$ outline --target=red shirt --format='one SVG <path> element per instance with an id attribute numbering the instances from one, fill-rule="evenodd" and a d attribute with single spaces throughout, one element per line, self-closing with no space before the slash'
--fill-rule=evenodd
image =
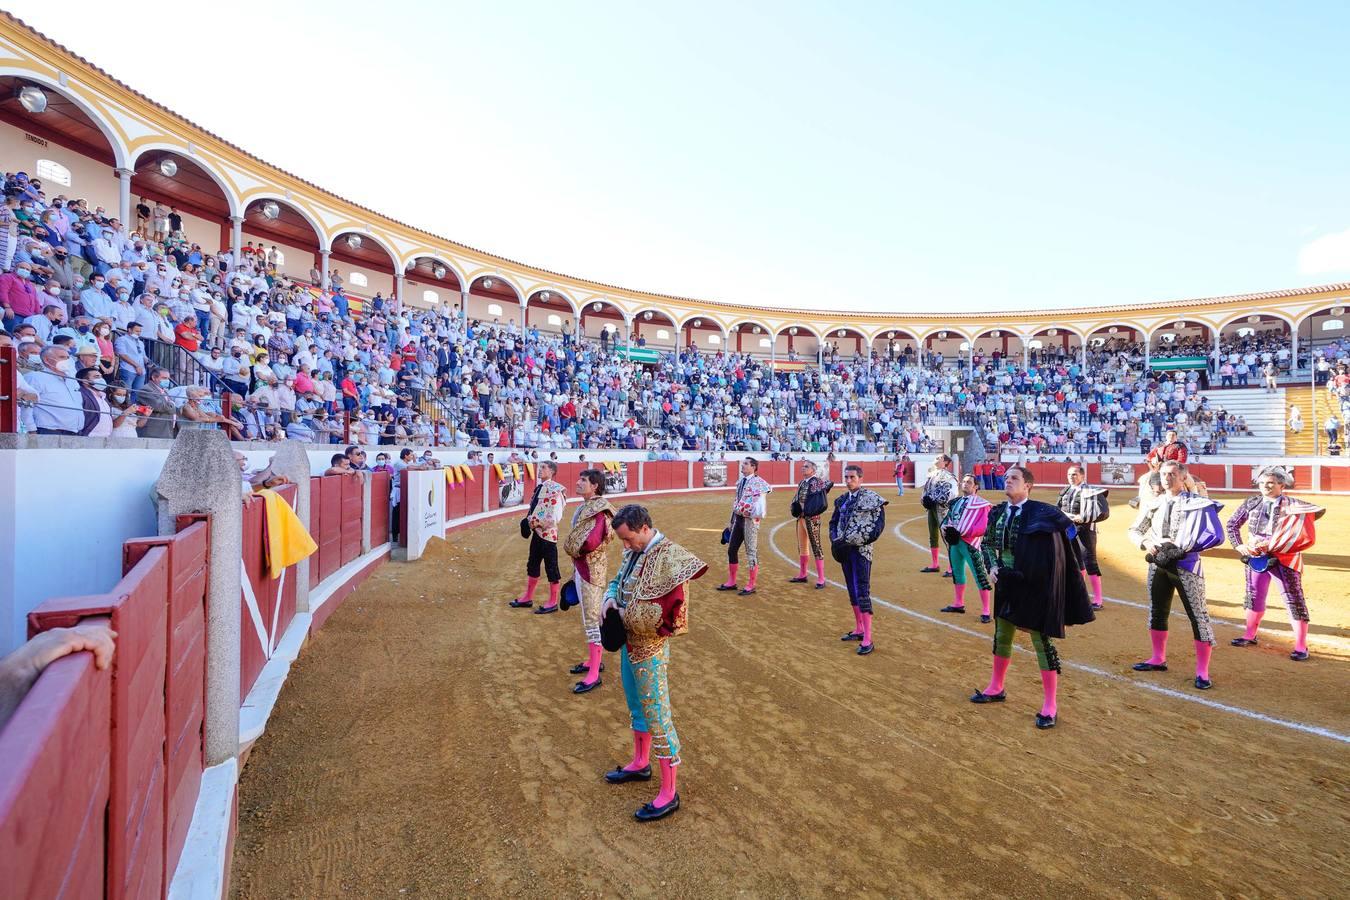
<path id="1" fill-rule="evenodd" d="M 190 352 L 195 352 L 199 349 L 200 343 L 200 336 L 196 331 L 195 325 L 183 322 L 175 326 L 176 343 L 181 347 Z"/>

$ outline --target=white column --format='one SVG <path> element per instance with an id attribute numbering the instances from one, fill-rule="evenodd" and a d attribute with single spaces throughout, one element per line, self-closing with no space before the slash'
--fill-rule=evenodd
<path id="1" fill-rule="evenodd" d="M 1290 376 L 1296 371 L 1298 363 L 1299 343 L 1297 329 L 1291 330 L 1291 347 Z"/>
<path id="2" fill-rule="evenodd" d="M 1081 359 L 1083 372 L 1085 376 L 1088 371 L 1087 343 L 1085 339 L 1080 342 Z"/>
<path id="3" fill-rule="evenodd" d="M 133 170 L 120 168 L 116 170 L 119 183 L 119 219 L 128 234 L 134 229 L 128 222 L 131 215 L 131 179 L 133 175 Z"/>
<path id="4" fill-rule="evenodd" d="M 237 267 L 241 258 L 241 252 L 243 244 L 242 233 L 243 217 L 239 216 L 230 216 L 231 228 L 231 246 L 233 258 Z"/>
<path id="5" fill-rule="evenodd" d="M 462 290 L 461 292 L 460 317 L 461 321 L 467 320 L 467 310 L 470 297 L 470 292 L 467 290 Z"/>
<path id="6" fill-rule="evenodd" d="M 404 288 L 404 276 L 399 273 L 395 273 L 393 279 L 393 299 L 395 303 L 395 309 L 399 308 L 403 306 L 404 298 L 403 294 Z"/>
<path id="7" fill-rule="evenodd" d="M 1213 357 L 1215 361 L 1213 374 L 1217 374 L 1217 371 L 1222 361 L 1221 353 L 1220 334 L 1217 328 L 1214 333 L 1214 342 L 1213 346 L 1214 350 Z"/>
<path id="8" fill-rule="evenodd" d="M 522 336 L 524 336 L 528 328 L 527 320 L 528 304 L 528 300 L 522 300 L 520 304 L 521 317 L 521 321 L 520 325 Z"/>
<path id="9" fill-rule="evenodd" d="M 1029 348 L 1030 341 L 1024 336 L 1022 340 L 1024 352 L 1024 369 L 1029 369 L 1029 358 L 1030 346 Z"/>
<path id="10" fill-rule="evenodd" d="M 320 286 L 324 290 L 328 290 L 330 286 L 330 281 L 329 277 L 330 271 L 330 251 L 324 248 L 321 252 L 320 270 L 321 280 Z"/>
<path id="11" fill-rule="evenodd" d="M 632 347 L 632 338 L 633 316 L 628 314 L 624 314 L 625 332 L 625 345 L 630 351 Z"/>

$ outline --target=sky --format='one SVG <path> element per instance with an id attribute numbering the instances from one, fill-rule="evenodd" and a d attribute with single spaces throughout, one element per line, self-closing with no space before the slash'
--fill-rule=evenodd
<path id="1" fill-rule="evenodd" d="M 180 3 L 134 15 L 121 4 L 9 0 L 9 11 L 153 99 L 258 156 L 350 200 L 460 243 L 547 269 L 632 289 L 761 306 L 908 312 L 1098 307 L 1350 281 L 1350 68 L 1344 61 L 1350 2 L 1095 3 L 719 2 L 359 2 Z"/>

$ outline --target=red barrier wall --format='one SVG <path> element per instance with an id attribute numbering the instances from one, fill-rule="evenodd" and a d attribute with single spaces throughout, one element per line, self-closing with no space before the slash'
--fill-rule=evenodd
<path id="1" fill-rule="evenodd" d="M 180 532 L 172 537 L 128 541 L 124 546 L 124 569 L 130 569 L 155 547 L 163 547 L 168 554 L 169 582 L 165 683 L 164 800 L 164 838 L 165 884 L 169 881 L 184 844 L 198 793 L 204 764 L 202 730 L 203 726 L 206 652 L 205 627 L 207 568 L 209 557 L 209 524 L 205 521 L 179 521 Z"/>
<path id="2" fill-rule="evenodd" d="M 241 667 L 240 694 L 241 702 L 252 688 L 281 636 L 294 618 L 296 607 L 296 570 L 293 566 L 285 570 L 282 577 L 274 580 L 269 577 L 265 547 L 265 505 L 262 496 L 254 495 L 243 500 L 243 544 L 241 551 L 244 573 L 257 605 L 261 619 L 261 629 L 255 621 L 246 599 L 241 596 Z M 288 503 L 295 503 L 297 488 L 293 485 L 284 485 L 276 490 Z M 351 476 L 333 476 L 330 481 Z M 334 505 L 341 513 L 341 504 Z M 360 511 L 358 506 L 358 528 Z"/>
<path id="3" fill-rule="evenodd" d="M 112 671 L 97 671 L 91 653 L 78 653 L 56 661 L 44 671 L 0 735 L 0 881 L 6 895 L 18 898 L 97 897 L 103 894 L 106 867 L 105 818 L 110 798 L 111 748 Z"/>
<path id="4" fill-rule="evenodd" d="M 29 614 L 29 637 L 54 627 L 69 627 L 88 617 L 108 615 L 111 628 L 117 633 L 117 649 L 112 662 L 110 786 L 107 820 L 106 893 L 111 898 L 161 896 L 165 885 L 164 832 L 164 796 L 165 684 L 169 580 L 169 554 L 164 547 L 150 548 L 109 594 L 46 601 Z"/>
<path id="5" fill-rule="evenodd" d="M 389 522 L 390 510 L 389 504 L 392 482 L 391 474 L 383 471 L 371 474 L 371 546 L 377 547 L 389 541 Z"/>
<path id="6" fill-rule="evenodd" d="M 357 474 L 335 476 L 341 483 L 340 546 L 339 566 L 346 565 L 361 556 L 361 546 L 363 522 L 363 504 L 364 476 Z"/>

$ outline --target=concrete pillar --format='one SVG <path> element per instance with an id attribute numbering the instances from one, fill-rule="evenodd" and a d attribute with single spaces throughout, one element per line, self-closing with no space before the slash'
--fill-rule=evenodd
<path id="1" fill-rule="evenodd" d="M 328 249 L 321 251 L 320 266 L 321 283 L 320 286 L 324 291 L 330 289 L 330 280 L 329 278 L 331 266 L 330 253 Z"/>
<path id="2" fill-rule="evenodd" d="M 311 517 L 311 469 L 309 459 L 302 442 L 286 441 L 278 444 L 269 466 L 276 474 L 285 476 L 297 486 L 295 512 L 311 535 L 315 530 Z M 298 562 L 295 568 L 296 594 L 296 612 L 309 612 L 310 568 L 313 555 Z"/>
<path id="3" fill-rule="evenodd" d="M 133 170 L 121 168 L 116 170 L 119 183 L 119 194 L 118 217 L 129 234 L 134 228 L 129 222 L 131 214 L 131 179 L 133 175 Z"/>
<path id="4" fill-rule="evenodd" d="M 395 310 L 404 304 L 404 275 L 396 273 L 393 278 L 393 298 L 395 302 Z"/>
<path id="5" fill-rule="evenodd" d="M 460 317 L 461 321 L 465 321 L 467 318 L 467 309 L 470 297 L 470 291 L 466 290 L 461 291 Z"/>
<path id="6" fill-rule="evenodd" d="M 239 750 L 239 735 L 242 569 L 240 561 L 242 542 L 242 485 L 239 468 L 224 431 L 215 430 L 189 430 L 178 434 L 152 491 L 157 506 L 159 534 L 175 534 L 177 516 L 194 513 L 209 513 L 211 550 L 209 558 L 206 619 L 206 670 L 204 724 L 205 763 L 209 768 L 235 758 Z"/>
<path id="7" fill-rule="evenodd" d="M 1088 367 L 1087 344 L 1086 340 L 1081 340 L 1080 343 L 1081 363 L 1084 375 L 1087 375 L 1088 371 Z"/>
<path id="8" fill-rule="evenodd" d="M 241 258 L 241 252 L 243 244 L 242 231 L 243 217 L 239 216 L 230 216 L 231 228 L 231 248 L 236 266 Z"/>
<path id="9" fill-rule="evenodd" d="M 1290 372 L 1291 377 L 1298 367 L 1299 339 L 1297 329 L 1291 329 L 1291 349 Z"/>

